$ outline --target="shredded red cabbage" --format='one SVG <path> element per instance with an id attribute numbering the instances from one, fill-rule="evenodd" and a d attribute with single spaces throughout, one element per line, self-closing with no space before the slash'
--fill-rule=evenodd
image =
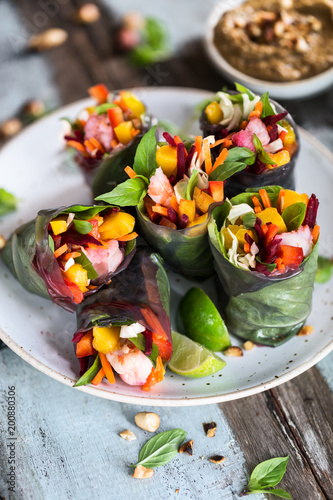
<path id="1" fill-rule="evenodd" d="M 288 113 L 286 110 L 285 112 L 279 113 L 280 114 L 266 116 L 266 117 L 262 119 L 263 123 L 267 126 L 269 125 L 273 126 L 274 125 L 281 120 L 285 118 L 288 114 Z"/>
<path id="2" fill-rule="evenodd" d="M 177 225 L 178 221 L 178 217 L 176 211 L 172 208 L 171 207 L 167 209 L 168 215 L 168 219 L 172 222 Z"/>
<path id="3" fill-rule="evenodd" d="M 145 337 L 145 355 L 149 356 L 150 355 L 151 355 L 153 343 L 152 333 L 150 330 L 146 329 L 143 333 Z"/>
<path id="4" fill-rule="evenodd" d="M 271 129 L 269 133 L 270 138 L 270 142 L 273 142 L 278 139 L 279 134 L 278 132 L 278 128 L 277 124 L 274 124 Z"/>
<path id="5" fill-rule="evenodd" d="M 61 235 L 62 244 L 67 243 L 83 246 L 88 244 L 90 243 L 99 246 L 103 246 L 103 244 L 99 241 L 89 234 L 85 234 L 85 235 L 79 233 L 71 228 Z"/>
<path id="6" fill-rule="evenodd" d="M 194 155 L 195 149 L 195 145 L 193 144 L 190 149 L 187 157 L 185 162 L 185 166 L 186 170 L 190 167 L 192 159 Z"/>
<path id="7" fill-rule="evenodd" d="M 185 145 L 182 143 L 178 143 L 177 146 L 177 179 L 180 180 L 184 178 L 186 166 L 185 163 L 186 160 L 185 155 Z"/>
<path id="8" fill-rule="evenodd" d="M 180 229 L 184 229 L 188 223 L 189 222 L 189 218 L 186 214 L 182 214 L 180 218 L 179 219 L 179 227 Z"/>

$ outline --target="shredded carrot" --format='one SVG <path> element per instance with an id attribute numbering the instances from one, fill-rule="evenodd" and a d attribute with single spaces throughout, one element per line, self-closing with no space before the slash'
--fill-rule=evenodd
<path id="1" fill-rule="evenodd" d="M 315 225 L 312 231 L 313 242 L 316 243 L 318 239 L 320 232 L 320 226 L 316 225 Z"/>
<path id="2" fill-rule="evenodd" d="M 84 144 L 86 148 L 87 149 L 91 152 L 93 152 L 96 148 L 89 140 L 85 140 L 84 143 Z"/>
<path id="3" fill-rule="evenodd" d="M 163 207 L 157 204 L 158 205 L 156 205 L 152 207 L 152 211 L 157 213 L 165 217 L 169 216 L 168 215 L 168 211 L 166 207 Z"/>
<path id="4" fill-rule="evenodd" d="M 250 253 L 250 244 L 247 242 L 245 242 L 244 245 L 244 249 L 245 253 Z"/>
<path id="5" fill-rule="evenodd" d="M 268 226 L 267 224 L 263 224 L 261 227 L 263 234 L 266 235 L 268 231 Z"/>
<path id="6" fill-rule="evenodd" d="M 70 140 L 66 143 L 70 146 L 73 147 L 79 151 L 83 153 L 86 153 L 86 150 L 82 143 L 78 143 L 80 142 Z"/>
<path id="7" fill-rule="evenodd" d="M 282 258 L 278 258 L 274 261 L 277 266 L 276 270 L 283 270 L 285 269 L 285 265 L 283 264 L 283 260 Z"/>
<path id="8" fill-rule="evenodd" d="M 137 174 L 135 172 L 130 166 L 128 166 L 124 169 L 126 173 L 130 178 L 132 178 L 136 177 Z"/>
<path id="9" fill-rule="evenodd" d="M 195 152 L 197 152 L 198 157 L 200 153 L 202 148 L 202 137 L 200 136 L 196 136 L 195 139 Z"/>
<path id="10" fill-rule="evenodd" d="M 259 207 L 261 212 L 263 210 L 262 206 L 257 196 L 253 195 L 251 198 L 254 205 L 254 207 Z"/>
<path id="11" fill-rule="evenodd" d="M 103 154 L 105 153 L 105 149 L 104 148 L 100 143 L 98 140 L 93 137 L 92 136 L 89 140 L 92 145 L 96 147 L 95 148 L 99 149 Z"/>
<path id="12" fill-rule="evenodd" d="M 77 252 L 73 251 L 75 252 L 70 252 L 64 255 L 63 259 L 64 261 L 68 261 L 70 258 L 74 258 L 74 259 L 80 256 L 81 254 L 81 252 Z"/>
<path id="13" fill-rule="evenodd" d="M 225 139 L 220 139 L 218 140 L 212 144 L 211 143 L 210 148 L 214 148 L 224 143 Z"/>
<path id="14" fill-rule="evenodd" d="M 281 141 L 283 142 L 287 134 L 287 131 L 283 130 L 282 130 L 279 135 L 279 139 L 283 140 Z"/>
<path id="15" fill-rule="evenodd" d="M 279 193 L 277 204 L 277 209 L 280 214 L 282 213 L 283 209 L 284 200 L 285 190 L 283 189 L 281 189 Z"/>
<path id="16" fill-rule="evenodd" d="M 98 286 L 90 285 L 89 284 L 87 288 L 90 290 L 93 290 L 97 288 L 98 288 Z"/>
<path id="17" fill-rule="evenodd" d="M 270 224 L 269 226 L 268 224 L 268 229 L 266 234 L 265 237 L 265 246 L 266 246 L 271 242 L 278 232 L 279 231 L 279 227 L 275 224 Z"/>
<path id="18" fill-rule="evenodd" d="M 99 385 L 99 384 L 103 379 L 105 375 L 105 373 L 103 367 L 102 367 L 91 382 L 94 385 Z"/>
<path id="19" fill-rule="evenodd" d="M 212 162 L 210 150 L 210 147 L 208 139 L 204 139 L 203 142 L 203 150 L 205 161 L 205 170 L 208 175 L 211 173 L 212 169 Z"/>
<path id="20" fill-rule="evenodd" d="M 255 213 L 259 213 L 262 212 L 262 208 L 258 206 L 255 206 L 254 209 Z"/>
<path id="21" fill-rule="evenodd" d="M 251 117 L 255 116 L 259 118 L 261 118 L 260 117 L 262 113 L 263 105 L 262 101 L 258 101 L 255 106 L 254 110 L 250 113 L 248 119 L 250 120 Z"/>
<path id="22" fill-rule="evenodd" d="M 104 353 L 99 352 L 99 356 L 101 361 L 102 367 L 102 368 L 107 379 L 110 384 L 114 384 L 115 383 L 115 379 L 113 371 L 111 366 Z"/>
<path id="23" fill-rule="evenodd" d="M 110 144 L 112 149 L 114 149 L 118 144 L 117 140 L 113 139 Z"/>
<path id="24" fill-rule="evenodd" d="M 232 145 L 232 141 L 231 138 L 235 133 L 236 132 L 232 132 L 226 137 L 222 139 L 217 140 L 216 142 L 210 145 L 210 148 L 214 148 L 222 144 L 226 147 L 230 147 Z"/>
<path id="25" fill-rule="evenodd" d="M 244 130 L 248 124 L 248 122 L 249 121 L 245 120 L 241 123 L 240 128 L 242 130 Z"/>
<path id="26" fill-rule="evenodd" d="M 138 234 L 135 232 L 133 232 L 116 239 L 118 240 L 116 241 L 120 241 L 125 242 L 130 241 L 138 237 Z"/>
<path id="27" fill-rule="evenodd" d="M 171 208 L 177 212 L 175 213 L 179 213 L 179 207 L 176 196 L 174 194 L 171 198 L 170 202 L 171 204 Z"/>
<path id="28" fill-rule="evenodd" d="M 135 128 L 131 129 L 131 132 L 130 132 L 133 137 L 137 136 L 140 132 L 140 130 L 138 129 L 133 129 Z"/>
<path id="29" fill-rule="evenodd" d="M 67 251 L 68 247 L 67 244 L 65 244 L 61 246 L 56 250 L 55 249 L 54 254 L 55 258 L 57 258 Z"/>
<path id="30" fill-rule="evenodd" d="M 213 165 L 211 172 L 215 170 L 218 166 L 223 164 L 227 157 L 229 153 L 228 149 L 227 148 L 223 148 Z"/>
<path id="31" fill-rule="evenodd" d="M 260 196 L 264 207 L 267 208 L 271 207 L 272 205 L 266 190 L 265 189 L 261 189 L 260 188 L 259 193 Z"/>
<path id="32" fill-rule="evenodd" d="M 165 370 L 163 364 L 163 362 L 161 356 L 158 356 L 156 360 L 156 368 L 153 367 L 147 379 L 146 383 L 142 386 L 142 390 L 149 391 L 150 391 L 151 387 L 160 382 L 164 379 Z"/>

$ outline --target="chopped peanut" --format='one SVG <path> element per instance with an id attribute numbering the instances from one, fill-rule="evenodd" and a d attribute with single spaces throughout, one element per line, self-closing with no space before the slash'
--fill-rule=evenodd
<path id="1" fill-rule="evenodd" d="M 302 327 L 297 334 L 297 336 L 306 336 L 311 335 L 314 329 L 313 327 L 309 325 L 306 325 Z"/>

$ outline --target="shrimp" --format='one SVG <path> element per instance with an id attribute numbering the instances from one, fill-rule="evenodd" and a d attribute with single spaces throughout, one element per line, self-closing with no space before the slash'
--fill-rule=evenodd
<path id="1" fill-rule="evenodd" d="M 148 194 L 152 200 L 161 205 L 168 208 L 171 207 L 171 197 L 173 196 L 174 192 L 172 187 L 167 176 L 163 172 L 162 168 L 158 167 L 155 172 L 153 176 L 151 177 L 150 182 L 148 189 Z"/>
<path id="2" fill-rule="evenodd" d="M 115 351 L 105 354 L 112 367 L 119 375 L 122 380 L 129 385 L 140 386 L 144 385 L 153 367 L 152 363 L 148 357 L 129 341 L 125 341 L 121 348 Z"/>
<path id="3" fill-rule="evenodd" d="M 111 151 L 111 142 L 113 138 L 113 132 L 108 117 L 105 115 L 101 115 L 91 114 L 88 119 L 84 127 L 85 139 L 89 140 L 90 138 L 94 138 L 98 140 L 102 144 L 106 151 Z"/>
<path id="4" fill-rule="evenodd" d="M 87 248 L 83 251 L 91 262 L 95 270 L 100 276 L 105 275 L 111 272 L 114 272 L 124 259 L 124 251 L 119 248 L 119 242 L 116 240 L 110 240 L 104 244 L 104 247 L 91 248 Z"/>
<path id="5" fill-rule="evenodd" d="M 276 238 L 281 239 L 280 245 L 287 245 L 297 247 L 302 247 L 303 251 L 304 258 L 308 256 L 311 252 L 313 247 L 313 240 L 311 231 L 309 226 L 302 226 L 296 231 L 292 231 L 287 233 L 277 234 Z"/>

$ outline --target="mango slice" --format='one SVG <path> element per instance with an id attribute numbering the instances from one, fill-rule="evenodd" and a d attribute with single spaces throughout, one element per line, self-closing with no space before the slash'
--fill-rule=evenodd
<path id="1" fill-rule="evenodd" d="M 210 205 L 215 202 L 213 198 L 209 195 L 203 191 L 196 187 L 194 189 L 193 195 L 193 199 L 198 210 L 202 212 L 203 213 L 207 213 Z"/>
<path id="2" fill-rule="evenodd" d="M 208 215 L 207 213 L 195 218 L 193 222 L 189 223 L 188 224 L 186 227 L 192 227 L 200 224 L 205 222 L 207 219 Z"/>
<path id="3" fill-rule="evenodd" d="M 117 347 L 120 336 L 120 326 L 103 327 L 99 327 L 95 326 L 93 329 L 93 345 L 94 349 L 101 353 L 106 354 L 111 351 L 113 351 Z"/>
<path id="4" fill-rule="evenodd" d="M 205 111 L 207 119 L 211 124 L 218 124 L 223 118 L 223 112 L 220 107 L 218 103 L 215 101 L 207 105 L 207 106 Z"/>
<path id="5" fill-rule="evenodd" d="M 120 238 L 132 232 L 134 228 L 135 223 L 135 219 L 132 215 L 122 212 L 118 212 L 104 217 L 104 221 L 99 228 L 99 232 L 102 240 L 107 240 Z"/>
<path id="6" fill-rule="evenodd" d="M 171 175 L 177 176 L 177 148 L 173 147 L 169 145 L 165 145 L 156 150 L 156 160 L 157 164 L 161 167 L 165 175 L 168 177 Z"/>
<path id="7" fill-rule="evenodd" d="M 261 219 L 262 223 L 262 224 L 266 224 L 270 222 L 277 225 L 279 228 L 278 234 L 283 232 L 287 232 L 287 228 L 284 221 L 282 217 L 278 212 L 276 208 L 272 207 L 269 207 L 262 211 L 257 214 L 257 216 Z"/>
<path id="8" fill-rule="evenodd" d="M 124 91 L 122 92 L 121 93 L 121 97 L 126 106 L 130 109 L 134 117 L 139 118 L 145 111 L 145 107 L 143 103 L 129 91 Z"/>
<path id="9" fill-rule="evenodd" d="M 309 198 L 307 194 L 303 193 L 301 194 L 291 190 L 286 189 L 284 194 L 282 207 L 282 211 L 289 206 L 295 203 L 304 202 L 307 206 Z"/>
<path id="10" fill-rule="evenodd" d="M 85 270 L 81 264 L 74 263 L 68 270 L 63 272 L 63 275 L 67 280 L 72 282 L 76 284 L 80 289 L 83 293 L 87 291 L 88 279 L 87 271 Z"/>
<path id="11" fill-rule="evenodd" d="M 188 219 L 188 223 L 192 223 L 194 221 L 195 217 L 195 202 L 192 200 L 185 200 L 181 199 L 179 203 L 179 209 L 180 215 L 187 215 L 189 220 Z"/>
<path id="12" fill-rule="evenodd" d="M 61 216 L 51 221 L 50 224 L 52 230 L 54 235 L 58 235 L 64 232 L 66 232 L 67 228 L 67 216 Z"/>
<path id="13" fill-rule="evenodd" d="M 293 128 L 286 119 L 282 121 L 282 126 L 287 130 L 287 134 L 284 139 L 283 142 L 284 145 L 288 145 L 293 144 L 296 140 L 296 136 Z"/>
<path id="14" fill-rule="evenodd" d="M 130 121 L 124 121 L 115 127 L 114 130 L 118 140 L 120 142 L 123 144 L 128 144 L 132 139 L 133 141 L 133 136 L 131 132 L 134 128 L 132 122 Z"/>

